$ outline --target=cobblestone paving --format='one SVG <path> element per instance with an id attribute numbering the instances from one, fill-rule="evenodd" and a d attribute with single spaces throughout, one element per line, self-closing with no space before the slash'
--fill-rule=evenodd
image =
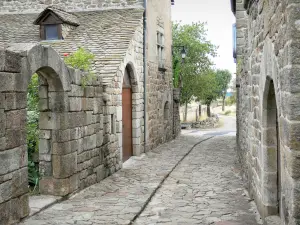
<path id="1" fill-rule="evenodd" d="M 205 225 L 209 224 L 224 225 L 257 225 L 254 206 L 252 210 L 242 187 L 242 182 L 238 174 L 239 170 L 235 163 L 235 154 L 234 150 L 235 144 L 235 137 L 225 136 L 219 136 L 204 142 L 197 146 L 178 166 L 170 175 L 166 180 L 161 188 L 157 192 L 145 210 L 135 222 L 134 225 L 151 224 L 201 224 Z"/>
<path id="2" fill-rule="evenodd" d="M 105 225 L 124 224 L 128 224 L 138 215 L 157 188 L 163 180 L 171 171 L 176 165 L 189 151 L 194 145 L 200 141 L 208 138 L 208 136 L 197 137 L 189 136 L 182 136 L 177 139 L 161 146 L 150 153 L 141 157 L 134 157 L 124 164 L 124 168 L 101 182 L 88 188 L 66 201 L 56 204 L 42 212 L 35 215 L 22 223 L 24 225 L 65 225 L 69 224 L 86 225 L 107 224 Z"/>
<path id="3" fill-rule="evenodd" d="M 228 136 L 214 137 L 207 135 L 201 136 L 187 133 L 176 140 L 161 146 L 152 152 L 140 157 L 134 157 L 124 164 L 124 168 L 105 180 L 82 191 L 66 201 L 57 204 L 23 221 L 23 225 L 68 225 L 72 224 L 85 225 L 108 224 L 106 225 L 123 224 L 189 224 L 244 225 L 256 225 L 255 214 L 245 196 L 241 181 L 234 163 L 235 157 L 234 146 L 236 137 Z"/>

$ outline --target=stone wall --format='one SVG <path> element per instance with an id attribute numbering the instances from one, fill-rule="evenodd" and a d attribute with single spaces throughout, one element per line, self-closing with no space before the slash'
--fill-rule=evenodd
<path id="1" fill-rule="evenodd" d="M 171 53 L 172 40 L 171 5 L 170 0 L 153 0 L 147 2 L 147 71 L 147 138 L 147 149 L 149 150 L 175 137 L 178 134 L 174 134 L 173 112 L 174 108 L 173 102 L 172 65 L 172 51 Z M 165 67 L 166 71 L 159 71 L 159 63 L 157 49 L 157 31 L 161 30 L 164 34 L 165 56 Z M 168 112 L 168 117 L 164 117 L 164 108 L 167 101 L 170 105 Z"/>
<path id="2" fill-rule="evenodd" d="M 111 96 L 104 87 L 90 83 L 84 89 L 81 84 L 82 72 L 67 67 L 53 49 L 48 47 L 25 45 L 20 46 L 16 45 L 0 51 L 0 76 L 1 80 L 0 89 L 0 188 L 1 195 L 0 200 L 0 224 L 13 224 L 21 218 L 25 217 L 29 214 L 28 197 L 28 178 L 26 136 L 26 106 L 27 86 L 32 74 L 38 72 L 40 80 L 39 94 L 40 100 L 39 104 L 40 112 L 39 126 L 40 132 L 39 139 L 39 154 L 41 181 L 40 179 L 40 193 L 63 196 L 98 182 L 122 167 L 118 136 L 116 108 L 107 103 Z"/>
<path id="3" fill-rule="evenodd" d="M 238 152 L 244 168 L 245 176 L 251 197 L 255 199 L 260 212 L 264 218 L 270 215 L 279 215 L 281 219 L 281 224 L 290 225 L 300 224 L 300 205 L 299 182 L 300 175 L 299 164 L 299 132 L 300 128 L 299 117 L 300 105 L 298 96 L 300 91 L 299 84 L 299 44 L 300 39 L 299 32 L 300 11 L 299 1 L 281 0 L 268 1 L 264 0 L 246 2 L 248 16 L 242 8 L 245 2 L 239 0 L 237 4 L 238 50 L 238 56 L 241 66 L 239 73 L 239 80 L 240 86 L 238 100 L 239 107 L 238 116 Z"/>
<path id="4" fill-rule="evenodd" d="M 48 6 L 52 5 L 60 7 L 68 11 L 75 11 L 92 10 L 108 8 L 116 8 L 135 7 L 139 7 L 143 6 L 143 0 L 67 0 L 11 0 L 0 0 L 0 13 L 35 13 L 40 12 Z"/>

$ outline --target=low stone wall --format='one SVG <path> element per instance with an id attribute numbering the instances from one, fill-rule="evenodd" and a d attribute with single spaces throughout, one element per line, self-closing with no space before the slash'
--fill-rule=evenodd
<path id="1" fill-rule="evenodd" d="M 81 85 L 81 79 L 83 75 L 80 71 L 66 67 L 56 52 L 49 47 L 21 45 L 23 47 L 16 46 L 0 51 L 0 170 L 0 224 L 13 224 L 29 214 L 28 197 L 28 166 L 26 140 L 26 106 L 27 86 L 33 73 L 38 73 L 40 80 L 39 94 L 40 100 L 39 104 L 40 112 L 39 127 L 40 131 L 39 150 L 40 172 L 41 176 L 40 185 L 40 193 L 53 195 L 64 196 L 100 181 L 117 170 L 121 168 L 120 149 L 116 135 L 116 109 L 106 104 L 106 99 L 110 99 L 109 95 L 103 91 L 103 87 L 96 84 L 88 84 L 84 89 Z"/>

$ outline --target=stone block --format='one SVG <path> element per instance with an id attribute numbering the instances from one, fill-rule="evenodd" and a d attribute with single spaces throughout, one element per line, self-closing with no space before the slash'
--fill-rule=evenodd
<path id="1" fill-rule="evenodd" d="M 59 196 L 65 196 L 77 190 L 78 186 L 78 177 L 77 175 L 73 175 L 73 176 L 68 178 L 62 179 L 57 179 L 50 177 L 43 177 L 40 181 L 40 192 L 41 194 Z"/>
<path id="2" fill-rule="evenodd" d="M 51 154 L 39 154 L 39 158 L 40 162 L 42 161 L 51 162 L 52 161 L 52 157 Z"/>
<path id="3" fill-rule="evenodd" d="M 39 103 L 38 108 L 39 106 L 39 111 L 48 111 L 49 110 L 48 99 L 39 99 Z"/>
<path id="4" fill-rule="evenodd" d="M 7 201 L 12 198 L 12 181 L 10 180 L 0 184 L 0 194 L 1 192 L 0 199 L 0 204 L 6 201 Z"/>
<path id="5" fill-rule="evenodd" d="M 83 144 L 84 145 L 83 149 L 86 150 L 92 149 L 96 148 L 97 138 L 96 134 L 90 136 L 84 137 Z"/>
<path id="6" fill-rule="evenodd" d="M 5 114 L 4 109 L 0 109 L 0 137 L 6 136 L 5 135 L 5 130 L 6 124 L 5 126 L 6 122 L 6 112 Z M 0 148 L 1 150 L 1 146 Z"/>
<path id="7" fill-rule="evenodd" d="M 2 50 L 0 52 L 0 71 L 11 72 L 9 73 L 16 72 L 21 72 L 21 55 L 15 52 L 14 52 L 7 50 L 6 51 Z"/>
<path id="8" fill-rule="evenodd" d="M 139 145 L 133 145 L 133 155 L 136 156 L 140 156 L 142 153 L 141 144 L 137 144 Z"/>
<path id="9" fill-rule="evenodd" d="M 5 110 L 23 109 L 26 108 L 27 104 L 27 97 L 26 92 L 15 92 L 11 93 L 5 93 L 5 102 L 3 99 L 3 103 L 5 106 Z"/>
<path id="10" fill-rule="evenodd" d="M 19 73 L 10 73 L 0 72 L 0 81 L 1 79 L 0 88 L 0 92 L 11 92 L 15 91 L 22 92 L 26 92 L 27 90 L 27 80 L 25 80 L 25 76 L 23 76 Z"/>
<path id="11" fill-rule="evenodd" d="M 299 151 L 295 151 L 288 149 L 286 149 L 285 154 L 286 157 L 285 158 L 287 170 L 289 174 L 292 178 L 296 179 L 300 178 L 300 153 Z"/>
<path id="12" fill-rule="evenodd" d="M 7 129 L 6 129 L 6 144 L 5 148 L 8 149 L 10 149 L 15 148 L 19 146 L 27 144 L 26 143 L 26 130 Z"/>
<path id="13" fill-rule="evenodd" d="M 66 142 L 71 140 L 71 129 L 68 129 L 64 130 L 53 130 L 52 133 L 52 140 L 55 142 Z"/>
<path id="14" fill-rule="evenodd" d="M 65 92 L 58 92 L 54 91 L 56 92 L 48 92 L 49 108 L 51 111 L 56 112 L 65 112 L 69 111 L 69 104 L 68 94 Z"/>
<path id="15" fill-rule="evenodd" d="M 52 159 L 53 177 L 59 179 L 65 178 L 69 177 L 75 173 L 76 173 L 77 169 L 77 153 L 75 152 L 67 155 L 54 155 L 53 154 Z"/>
<path id="16" fill-rule="evenodd" d="M 48 86 L 42 85 L 40 85 L 39 88 L 39 98 L 46 99 L 48 98 Z"/>
<path id="17" fill-rule="evenodd" d="M 27 194 L 23 195 L 20 197 L 19 198 L 20 215 L 21 218 L 24 218 L 28 216 L 30 211 L 29 204 L 29 196 L 30 195 Z"/>
<path id="18" fill-rule="evenodd" d="M 96 146 L 98 147 L 102 146 L 103 142 L 103 135 L 104 137 L 103 132 L 102 130 L 98 132 L 97 131 L 96 137 L 97 135 Z"/>
<path id="19" fill-rule="evenodd" d="M 14 110 L 6 112 L 6 129 L 24 129 L 26 124 L 26 110 L 24 109 L 20 109 L 22 110 Z"/>
<path id="20" fill-rule="evenodd" d="M 54 113 L 50 112 L 40 112 L 39 124 L 39 128 L 41 129 L 48 130 L 60 129 L 60 118 L 59 114 Z"/>
<path id="21" fill-rule="evenodd" d="M 86 86 L 84 89 L 84 96 L 89 98 L 93 98 L 95 95 L 95 87 L 91 86 Z"/>
<path id="22" fill-rule="evenodd" d="M 71 92 L 69 92 L 69 96 L 76 97 L 83 97 L 84 95 L 84 91 L 82 87 L 78 85 L 75 85 L 71 84 Z"/>
<path id="23" fill-rule="evenodd" d="M 28 162 L 27 157 L 27 149 L 23 146 L 16 148 L 0 152 L 0 162 L 1 160 L 0 169 L 0 175 L 3 175 L 16 170 L 22 167 L 27 166 Z"/>
<path id="24" fill-rule="evenodd" d="M 79 147 L 79 143 L 78 140 L 74 140 L 65 142 L 57 143 L 53 143 L 52 146 L 52 154 L 57 155 L 65 155 L 70 153 L 75 152 L 77 151 Z"/>
<path id="25" fill-rule="evenodd" d="M 74 111 L 82 111 L 82 98 L 78 97 L 70 97 L 69 100 L 69 108 L 71 112 Z"/>
<path id="26" fill-rule="evenodd" d="M 39 133 L 39 137 L 40 139 L 44 139 L 49 140 L 51 137 L 51 131 L 49 130 L 40 130 Z"/>
<path id="27" fill-rule="evenodd" d="M 25 167 L 21 169 L 16 171 L 12 174 L 11 187 L 12 194 L 12 198 L 15 198 L 23 195 L 27 193 L 28 193 L 28 169 L 29 168 Z"/>
<path id="28" fill-rule="evenodd" d="M 94 114 L 98 114 L 103 113 L 103 109 L 104 107 L 102 98 L 96 97 L 92 98 L 94 99 L 94 103 L 93 110 Z"/>
<path id="29" fill-rule="evenodd" d="M 49 154 L 51 153 L 51 149 L 50 140 L 44 139 L 39 139 L 39 153 L 42 154 Z"/>
<path id="30" fill-rule="evenodd" d="M 46 177 L 44 176 L 48 177 L 52 176 L 53 172 L 52 171 L 52 160 L 50 161 L 40 161 L 39 164 L 39 172 L 41 176 L 42 177 Z M 51 155 L 50 156 L 51 158 Z"/>
<path id="31" fill-rule="evenodd" d="M 105 178 L 106 176 L 106 167 L 105 169 L 104 165 L 101 165 L 97 167 L 93 170 L 96 172 L 97 182 L 99 182 Z"/>
<path id="32" fill-rule="evenodd" d="M 265 172 L 276 172 L 277 170 L 277 147 L 275 146 L 270 147 L 268 146 L 264 146 L 262 150 L 262 154 L 263 166 Z"/>

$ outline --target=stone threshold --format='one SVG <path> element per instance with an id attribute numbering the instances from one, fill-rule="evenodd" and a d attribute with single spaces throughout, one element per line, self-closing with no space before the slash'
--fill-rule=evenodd
<path id="1" fill-rule="evenodd" d="M 46 209 L 54 204 L 59 202 L 63 200 L 63 197 L 58 196 L 44 195 L 34 195 L 29 197 L 29 204 L 30 212 L 29 217 L 30 217 Z"/>

